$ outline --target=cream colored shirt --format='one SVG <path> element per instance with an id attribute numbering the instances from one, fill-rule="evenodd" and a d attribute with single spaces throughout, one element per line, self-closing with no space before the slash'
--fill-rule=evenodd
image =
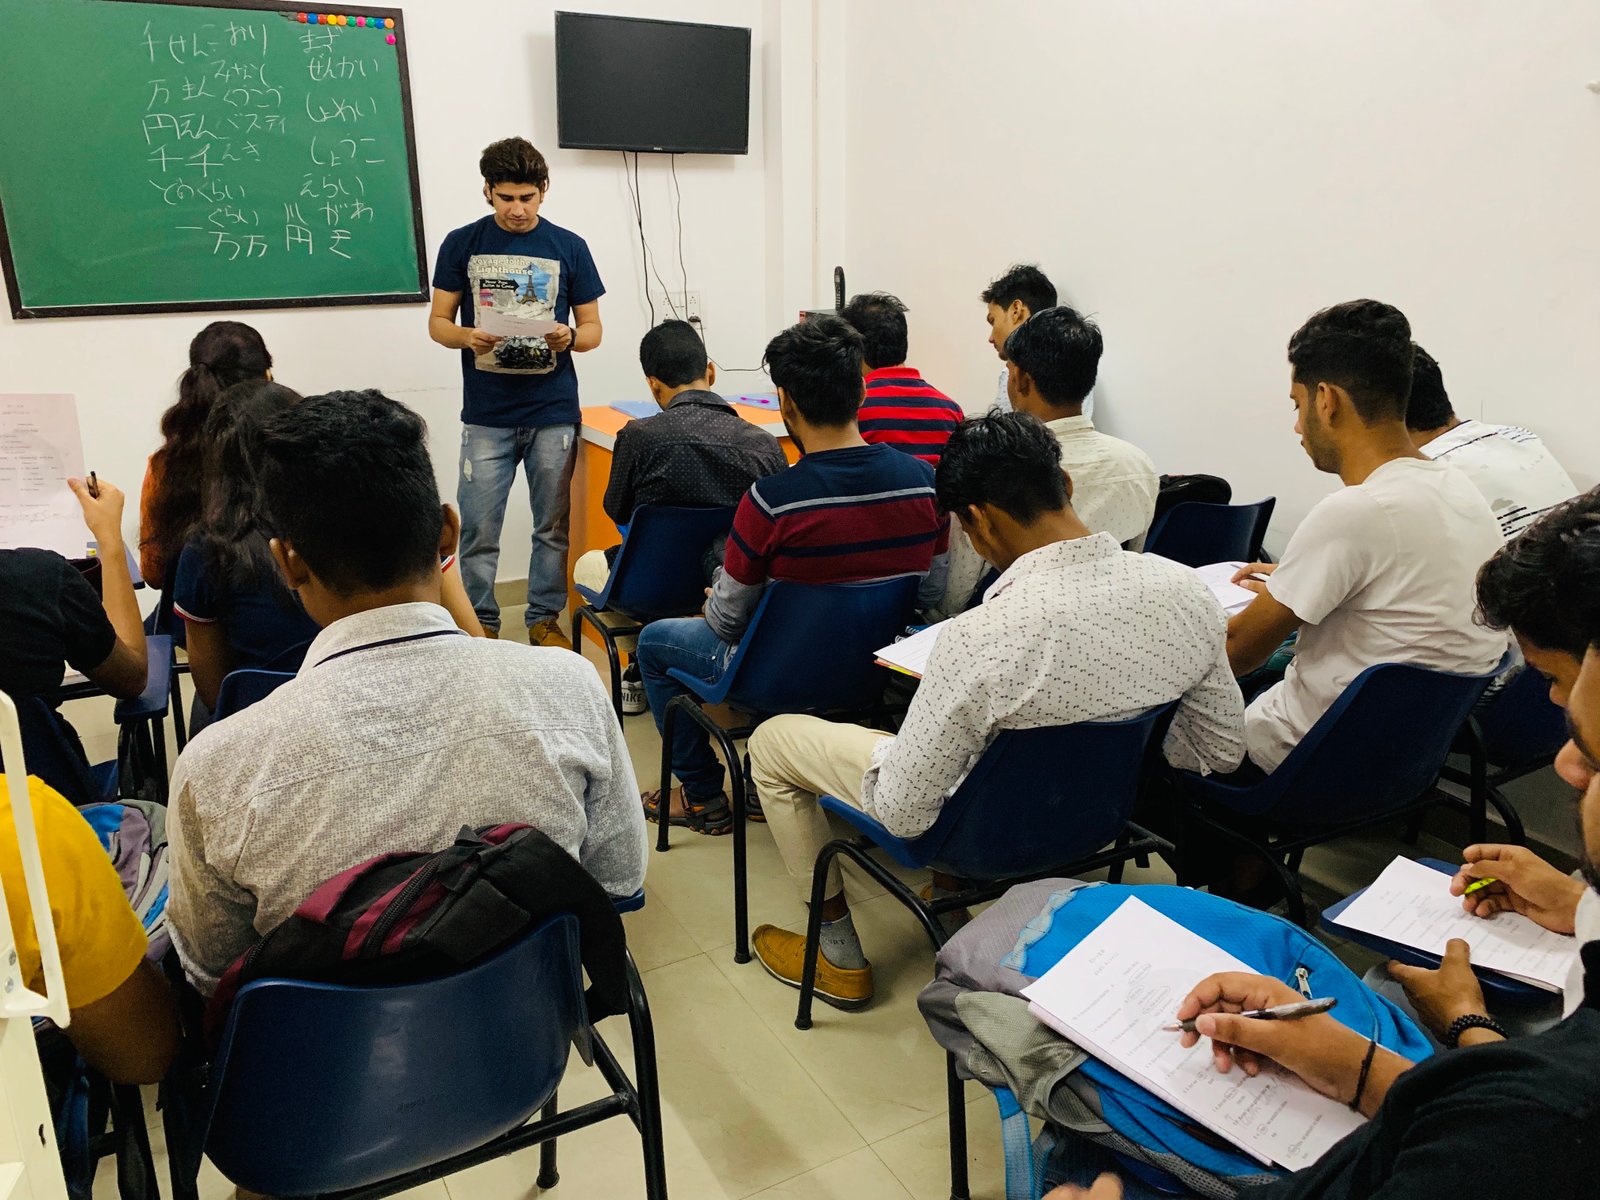
<path id="1" fill-rule="evenodd" d="M 1139 549 L 1153 519 L 1159 484 L 1157 471 L 1150 457 L 1131 443 L 1098 431 L 1089 416 L 1082 415 L 1046 422 L 1062 447 L 1062 465 L 1073 482 L 1072 506 L 1077 514 L 1092 532 L 1109 532 L 1119 543 Z"/>

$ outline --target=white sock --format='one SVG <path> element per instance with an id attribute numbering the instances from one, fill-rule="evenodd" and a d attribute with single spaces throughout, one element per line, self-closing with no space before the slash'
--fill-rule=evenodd
<path id="1" fill-rule="evenodd" d="M 845 917 L 833 922 L 822 922 L 820 934 L 820 948 L 822 953 L 834 966 L 846 969 L 861 969 L 868 965 L 853 923 L 852 917 L 848 912 Z"/>

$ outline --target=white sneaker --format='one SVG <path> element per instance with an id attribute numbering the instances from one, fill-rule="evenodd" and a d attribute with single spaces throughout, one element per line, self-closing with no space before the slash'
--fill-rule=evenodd
<path id="1" fill-rule="evenodd" d="M 627 716 L 641 715 L 649 710 L 646 695 L 636 667 L 630 666 L 624 674 L 621 683 L 621 697 L 623 714 Z"/>

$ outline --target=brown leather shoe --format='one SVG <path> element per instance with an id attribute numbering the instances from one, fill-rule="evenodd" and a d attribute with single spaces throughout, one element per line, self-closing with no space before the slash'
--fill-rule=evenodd
<path id="1" fill-rule="evenodd" d="M 528 627 L 529 643 L 536 646 L 562 648 L 570 651 L 572 647 L 571 641 L 561 629 L 558 618 L 551 617 L 534 624 Z"/>
<path id="2" fill-rule="evenodd" d="M 751 940 L 755 957 L 772 977 L 789 986 L 798 989 L 802 980 L 805 943 L 805 935 L 765 924 L 754 930 Z M 815 995 L 830 1005 L 847 1011 L 859 1009 L 871 1002 L 874 992 L 871 964 L 859 969 L 840 968 L 829 961 L 825 954 L 818 953 Z"/>

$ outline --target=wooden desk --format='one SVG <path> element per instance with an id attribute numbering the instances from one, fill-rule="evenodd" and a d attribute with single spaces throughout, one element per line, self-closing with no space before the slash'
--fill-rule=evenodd
<path id="1" fill-rule="evenodd" d="M 570 605 L 576 607 L 584 602 L 571 586 L 573 568 L 579 556 L 591 550 L 602 550 L 621 542 L 621 534 L 603 509 L 603 498 L 609 481 L 616 434 L 631 418 L 609 406 L 583 407 L 579 443 L 572 484 L 568 576 Z M 778 438 L 789 463 L 797 461 L 800 452 L 788 435 L 778 411 L 735 404 L 733 410 L 750 423 L 766 429 Z"/>

